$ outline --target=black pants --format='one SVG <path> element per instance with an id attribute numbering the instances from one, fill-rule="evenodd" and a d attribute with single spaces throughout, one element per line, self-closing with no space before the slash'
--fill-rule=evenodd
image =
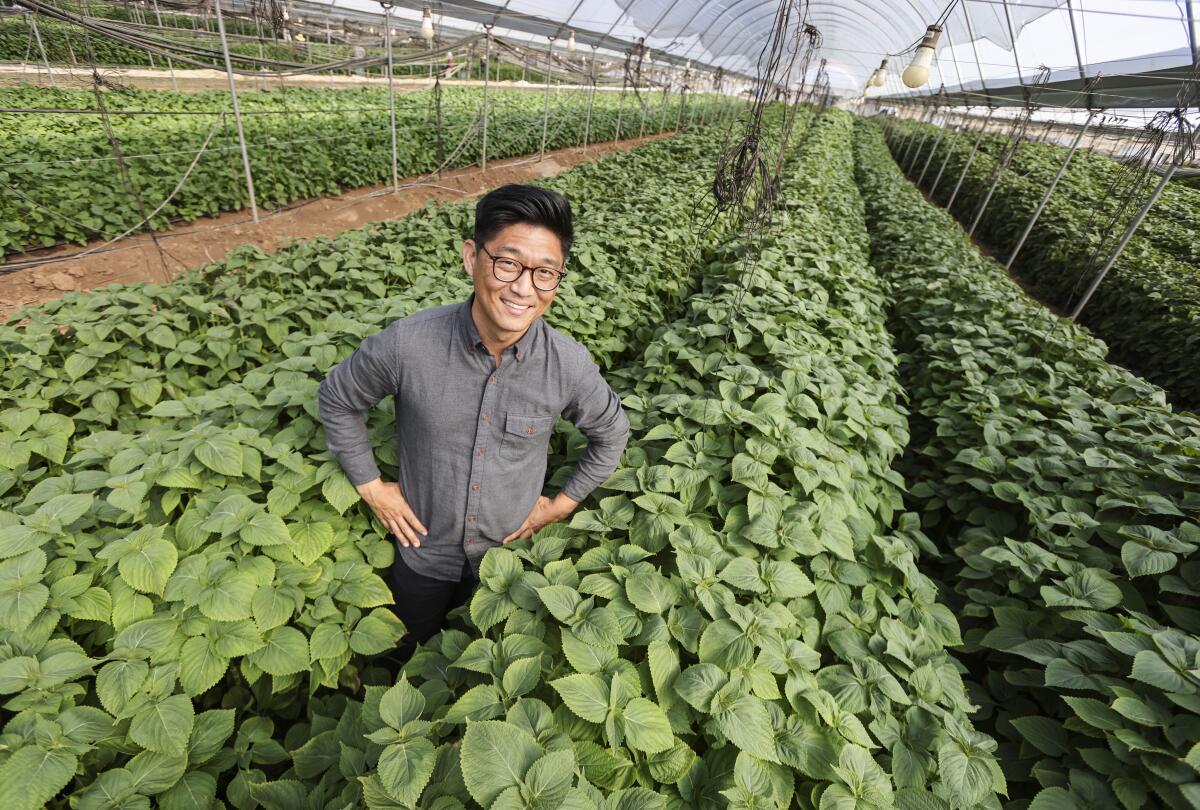
<path id="1" fill-rule="evenodd" d="M 404 562 L 398 551 L 390 573 L 389 583 L 394 599 L 393 611 L 403 622 L 407 630 L 395 653 L 388 656 L 398 667 L 408 661 L 418 644 L 426 642 L 442 629 L 447 613 L 468 601 L 478 583 L 469 562 L 465 562 L 460 581 L 452 582 L 430 578 L 414 571 Z M 395 543 L 395 538 L 389 533 L 388 540 Z"/>

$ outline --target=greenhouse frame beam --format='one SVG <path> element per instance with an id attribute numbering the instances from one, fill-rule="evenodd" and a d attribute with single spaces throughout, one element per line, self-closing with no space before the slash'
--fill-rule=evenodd
<path id="1" fill-rule="evenodd" d="M 502 27 L 537 37 L 557 35 L 570 24 L 518 11 L 508 10 L 503 13 Z M 500 8 L 500 4 L 484 2 L 480 0 L 451 0 L 440 4 L 442 16 L 482 25 L 489 23 Z M 621 53 L 637 44 L 621 38 L 589 29 L 574 27 L 577 44 L 592 46 Z M 400 0 L 395 6 L 420 12 L 424 4 L 423 0 Z M 662 51 L 663 60 L 673 64 L 684 65 L 687 59 Z M 328 4 L 301 1 L 294 5 L 321 9 L 329 8 Z M 727 70 L 726 72 L 748 80 L 755 79 L 752 75 Z M 238 0 L 239 3 L 249 7 L 252 0 Z M 715 69 L 719 66 L 701 62 L 707 67 Z M 364 19 L 376 16 L 364 13 Z"/>
<path id="2" fill-rule="evenodd" d="M 1017 257 L 1036 224 L 1057 186 L 1066 172 L 1079 146 L 1095 116 L 1094 112 L 1089 115 L 1087 120 L 1074 139 L 1059 169 L 1047 188 L 1012 251 L 1005 265 L 1006 269 L 1011 269 Z"/>

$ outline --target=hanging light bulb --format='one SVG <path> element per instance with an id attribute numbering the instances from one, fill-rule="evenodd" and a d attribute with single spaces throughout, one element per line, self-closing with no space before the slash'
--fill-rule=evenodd
<path id="1" fill-rule="evenodd" d="M 909 88 L 919 88 L 928 82 L 929 70 L 942 29 L 940 25 L 930 25 L 924 37 L 915 52 L 911 62 L 902 73 L 902 81 Z"/>
<path id="2" fill-rule="evenodd" d="M 869 87 L 880 87 L 884 86 L 886 80 L 888 60 L 885 57 L 881 62 L 879 67 L 873 72 L 868 82 Z"/>
<path id="3" fill-rule="evenodd" d="M 295 41 L 301 42 L 305 42 L 305 36 L 301 33 L 297 32 L 294 36 Z"/>
<path id="4" fill-rule="evenodd" d="M 422 12 L 422 18 L 420 31 L 421 37 L 431 44 L 434 38 L 434 30 L 430 7 L 424 4 Z"/>
<path id="5" fill-rule="evenodd" d="M 576 52 L 576 44 L 575 33 L 572 29 L 569 34 L 567 45 L 568 52 Z"/>

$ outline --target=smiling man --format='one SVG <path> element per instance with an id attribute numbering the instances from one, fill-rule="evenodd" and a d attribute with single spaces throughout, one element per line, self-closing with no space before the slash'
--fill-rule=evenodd
<path id="1" fill-rule="evenodd" d="M 398 615 L 409 629 L 396 656 L 401 662 L 442 627 L 446 613 L 467 600 L 476 585 L 480 560 L 488 549 L 532 534 L 546 525 L 562 520 L 615 469 L 629 435 L 629 423 L 618 399 L 583 346 L 543 322 L 563 279 L 573 235 L 570 204 L 561 194 L 535 186 L 505 185 L 479 199 L 472 238 L 463 242 L 462 258 L 475 290 L 466 302 L 418 312 L 365 339 L 350 357 L 331 370 L 319 389 L 319 407 L 328 447 L 398 547 L 390 581 Z M 588 437 L 588 445 L 562 490 L 552 499 L 541 496 L 546 476 L 548 443 L 555 421 L 561 414 Z M 367 433 L 363 413 L 386 396 L 394 396 L 400 481 L 383 482 Z"/>

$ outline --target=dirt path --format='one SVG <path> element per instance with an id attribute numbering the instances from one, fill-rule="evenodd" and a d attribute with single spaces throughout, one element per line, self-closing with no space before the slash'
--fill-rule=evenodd
<path id="1" fill-rule="evenodd" d="M 551 151 L 542 162 L 535 156 L 492 162 L 486 171 L 471 167 L 444 173 L 435 181 L 426 177 L 408 178 L 400 182 L 414 184 L 396 194 L 388 193 L 389 185 L 358 188 L 336 197 L 319 197 L 276 212 L 260 212 L 260 223 L 253 223 L 247 210 L 197 220 L 167 231 L 136 235 L 87 255 L 71 258 L 104 242 L 93 243 L 87 247 L 68 246 L 12 257 L 13 263 L 47 259 L 54 260 L 0 276 L 0 324 L 24 307 L 59 298 L 66 292 L 90 290 L 116 283 L 161 283 L 189 269 L 222 259 L 234 247 L 252 243 L 268 251 L 292 241 L 339 233 L 375 221 L 393 219 L 411 213 L 431 200 L 465 200 L 502 184 L 542 179 L 616 151 L 626 151 L 663 135 L 640 138 Z"/>

